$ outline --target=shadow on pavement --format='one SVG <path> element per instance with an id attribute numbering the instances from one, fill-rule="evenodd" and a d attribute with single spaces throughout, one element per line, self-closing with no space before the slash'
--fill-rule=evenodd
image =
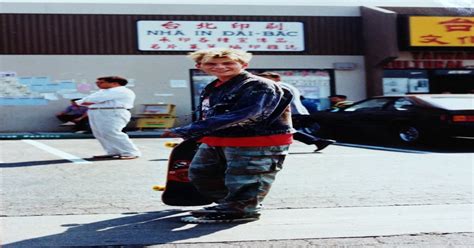
<path id="1" fill-rule="evenodd" d="M 0 164 L 0 168 L 9 168 L 17 167 L 38 166 L 43 165 L 62 164 L 66 164 L 73 163 L 75 162 L 70 160 L 64 159 L 60 159 L 56 160 L 52 160 L 32 161 L 19 162 L 9 163 L 2 163 Z M 121 160 L 117 158 L 93 158 L 90 157 L 86 158 L 79 158 L 86 161 L 102 161 L 117 160 Z"/>
<path id="2" fill-rule="evenodd" d="M 17 162 L 13 163 L 2 163 L 0 164 L 0 168 L 8 168 L 19 167 L 34 166 L 45 165 L 58 164 L 69 163 L 73 163 L 72 161 L 64 159 L 59 159 L 58 160 L 54 160 L 34 161 Z"/>
<path id="3" fill-rule="evenodd" d="M 163 158 L 165 159 L 152 159 L 148 161 L 168 161 L 168 158 Z"/>
<path id="4" fill-rule="evenodd" d="M 65 232 L 52 235 L 29 239 L 3 245 L 4 248 L 13 247 L 28 247 L 83 246 L 98 246 L 131 245 L 148 245 L 165 244 L 170 242 L 190 239 L 199 237 L 213 233 L 236 226 L 238 224 L 191 225 L 178 221 L 182 215 L 175 216 L 184 212 L 181 210 L 165 210 L 165 211 L 129 214 L 125 217 L 84 224 L 70 223 L 65 223 L 60 226 L 69 227 Z"/>

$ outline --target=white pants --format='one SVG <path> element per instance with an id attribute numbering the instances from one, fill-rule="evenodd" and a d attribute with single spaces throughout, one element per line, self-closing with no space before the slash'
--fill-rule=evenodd
<path id="1" fill-rule="evenodd" d="M 131 114 L 127 109 L 97 109 L 97 110 L 88 110 L 89 121 L 92 132 L 95 137 L 100 143 L 108 155 L 135 156 L 140 156 L 141 154 L 137 147 L 131 141 L 126 133 L 122 132 L 122 130 L 130 120 Z"/>

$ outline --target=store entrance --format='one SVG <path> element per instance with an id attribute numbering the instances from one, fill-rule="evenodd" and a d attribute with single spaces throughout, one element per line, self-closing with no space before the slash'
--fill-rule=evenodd
<path id="1" fill-rule="evenodd" d="M 384 95 L 409 94 L 413 93 L 418 94 L 424 94 L 428 93 L 435 94 L 445 93 L 462 94 L 470 93 L 474 94 L 474 69 L 454 69 L 450 70 L 442 69 L 436 70 L 384 70 L 383 87 Z"/>
<path id="2" fill-rule="evenodd" d="M 461 93 L 474 93 L 474 70 L 436 70 L 430 77 L 430 93 L 454 93 L 452 94 Z"/>

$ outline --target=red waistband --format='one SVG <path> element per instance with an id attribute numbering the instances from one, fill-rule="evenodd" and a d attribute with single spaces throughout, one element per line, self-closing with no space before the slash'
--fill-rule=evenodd
<path id="1" fill-rule="evenodd" d="M 290 133 L 286 134 L 282 134 L 265 136 L 247 137 L 222 137 L 206 136 L 199 140 L 199 142 L 204 143 L 211 146 L 223 146 L 246 147 L 252 147 L 269 146 L 290 145 L 293 141 L 293 135 Z"/>

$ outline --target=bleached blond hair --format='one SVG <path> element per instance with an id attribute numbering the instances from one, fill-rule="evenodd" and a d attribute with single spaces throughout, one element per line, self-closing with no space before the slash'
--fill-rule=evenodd
<path id="1" fill-rule="evenodd" d="M 234 49 L 228 48 L 215 48 L 211 49 L 204 49 L 189 53 L 187 57 L 191 58 L 193 60 L 198 64 L 199 64 L 213 58 L 229 58 L 240 63 L 245 64 L 249 63 L 252 57 L 251 53 L 241 50 Z"/>

